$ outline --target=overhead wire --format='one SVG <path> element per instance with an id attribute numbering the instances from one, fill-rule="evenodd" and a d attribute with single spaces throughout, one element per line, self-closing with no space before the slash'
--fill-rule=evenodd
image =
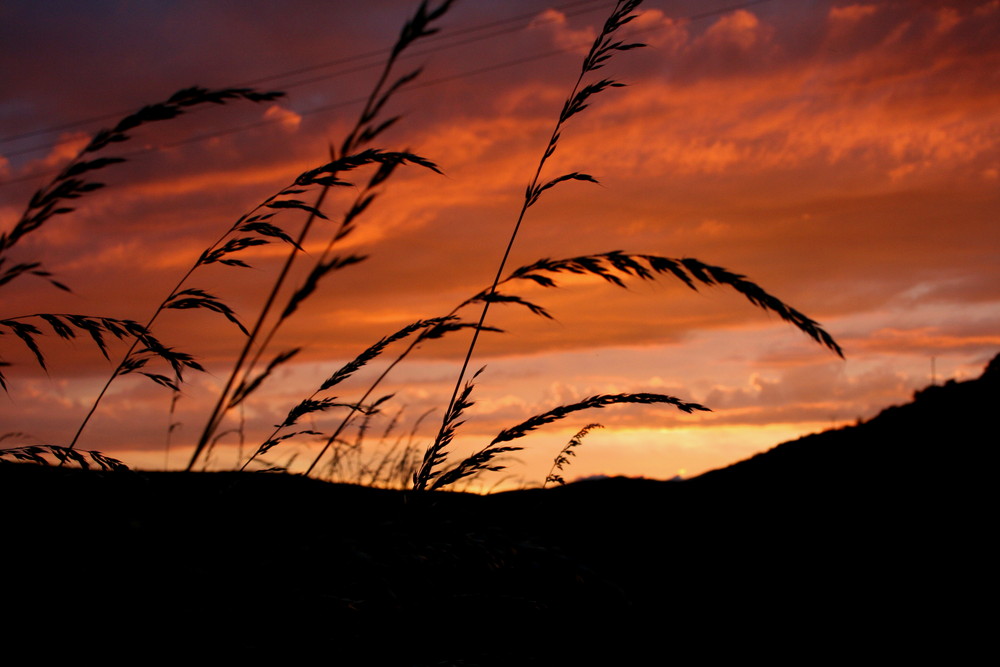
<path id="1" fill-rule="evenodd" d="M 427 42 L 447 42 L 439 46 L 404 54 L 401 59 L 419 57 L 520 30 L 524 20 L 534 18 L 538 12 L 526 12 L 514 16 L 460 29 L 450 33 L 438 33 L 427 38 Z M 369 51 L 261 77 L 240 81 L 229 87 L 236 88 L 256 86 L 265 83 L 336 66 L 345 65 L 374 58 L 380 59 L 375 62 L 305 80 L 279 85 L 283 90 L 378 67 L 386 55 L 392 51 L 389 47 Z M 1 137 L 0 144 L 8 143 L 26 138 L 68 130 L 102 121 L 115 120 L 135 111 L 131 108 Z M 558 11 L 567 11 L 566 16 L 575 16 L 606 8 L 606 0 L 576 0 L 553 7 Z M 16 155 L 52 147 L 47 145 L 43 147 L 34 147 L 7 154 Z M 464 36 L 490 30 L 497 29 L 483 37 L 459 39 Z"/>
<path id="2" fill-rule="evenodd" d="M 482 74 L 557 56 L 566 53 L 561 49 L 555 49 L 477 68 L 450 75 L 411 84 L 405 90 L 421 89 L 468 78 Z M 197 135 L 147 148 L 121 153 L 122 157 L 130 158 L 181 146 L 209 140 L 282 122 L 282 118 L 270 118 Z M 681 20 L 694 21 L 769 2 L 773 0 L 749 0 L 685 16 Z M 297 116 L 302 117 L 330 111 L 363 103 L 366 98 L 358 97 L 295 112 Z M 279 86 L 285 89 L 369 69 L 381 65 L 377 62 L 302 81 Z M 466 34 L 536 16 L 534 12 L 471 27 L 458 32 Z M 411 56 L 417 57 L 472 43 L 486 38 L 460 40 L 452 44 L 426 49 Z M 58 169 L 46 169 L 0 183 L 0 187 L 30 180 L 58 171 Z M 56 142 L 43 146 L 6 153 L 8 157 L 49 149 L 67 142 Z M 337 62 L 351 61 L 385 54 L 389 50 L 379 50 L 351 57 Z M 604 9 L 606 2 L 597 0 L 586 0 L 582 2 L 568 3 L 562 7 L 598 4 Z M 275 75 L 245 82 L 241 86 L 269 81 L 282 75 Z M 299 73 L 327 67 L 327 63 L 294 70 Z M 521 29 L 525 26 L 519 25 L 494 34 L 489 34 L 487 38 Z M 577 14 L 587 13 L 593 9 L 577 9 Z M 109 117 L 116 119 L 125 114 L 113 114 Z M 96 119 L 77 122 L 86 125 Z M 640 34 L 647 30 L 637 30 L 635 34 Z M 107 116 L 96 120 L 107 120 Z"/>

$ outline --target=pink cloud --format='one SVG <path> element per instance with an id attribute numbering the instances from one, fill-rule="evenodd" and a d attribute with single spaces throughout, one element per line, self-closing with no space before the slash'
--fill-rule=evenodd
<path id="1" fill-rule="evenodd" d="M 831 24 L 836 27 L 847 26 L 857 23 L 873 15 L 878 11 L 878 6 L 871 4 L 849 4 L 851 5 L 835 6 L 831 7 L 828 14 Z"/>
<path id="2" fill-rule="evenodd" d="M 734 49 L 740 52 L 747 53 L 756 47 L 769 40 L 774 31 L 761 23 L 757 16 L 747 10 L 739 9 L 718 19 L 699 39 L 693 46 L 715 51 Z"/>
<path id="3" fill-rule="evenodd" d="M 543 11 L 529 24 L 529 29 L 543 30 L 549 34 L 557 47 L 576 54 L 584 55 L 588 52 L 596 37 L 596 31 L 590 26 L 578 29 L 574 29 L 569 26 L 566 15 L 559 11 L 551 8 Z"/>

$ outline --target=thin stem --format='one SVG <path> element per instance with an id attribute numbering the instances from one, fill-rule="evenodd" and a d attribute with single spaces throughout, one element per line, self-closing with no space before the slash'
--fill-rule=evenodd
<path id="1" fill-rule="evenodd" d="M 298 254 L 298 249 L 293 246 L 266 300 L 251 332 L 218 399 L 189 462 L 187 470 L 191 469 L 219 426 L 227 411 L 226 403 L 230 398 L 230 393 L 238 377 L 247 378 L 263 349 L 270 341 L 280 325 L 280 319 L 271 329 L 250 365 L 245 370 L 243 367 L 249 353 L 262 328 Z M 342 156 L 349 154 L 354 142 L 354 138 L 364 121 L 379 89 L 385 82 L 393 59 L 390 59 L 368 101 L 357 124 L 342 147 Z M 311 212 L 296 241 L 298 247 L 302 247 L 316 216 Z M 329 186 L 323 186 L 314 206 L 316 210 L 320 209 L 329 190 Z M 250 460 L 240 468 L 244 469 Z"/>
<path id="2" fill-rule="evenodd" d="M 349 424 L 359 409 L 356 407 L 351 409 L 346 417 L 341 422 L 333 434 L 328 438 L 326 443 L 322 449 L 305 472 L 304 476 L 308 477 L 316 466 L 326 453 L 332 444 Z M 370 396 L 382 381 L 409 353 L 421 340 L 419 335 L 379 376 L 357 402 L 357 406 L 363 405 L 365 400 Z"/>
<path id="3" fill-rule="evenodd" d="M 530 195 L 526 195 L 517 219 L 499 264 L 494 278 L 485 297 L 483 307 L 454 386 L 439 432 L 439 437 L 447 425 L 447 418 L 458 396 L 490 307 L 491 299 L 496 292 L 523 220 L 531 203 Z M 537 188 L 542 169 L 551 153 L 549 149 L 553 146 L 558 137 L 564 119 L 560 118 L 557 122 L 550 137 L 546 150 L 539 162 L 532 180 L 527 190 L 528 194 Z M 586 72 L 581 72 L 570 95 L 571 100 L 577 92 Z"/>
<path id="4" fill-rule="evenodd" d="M 228 236 L 234 232 L 241 223 L 275 197 L 271 197 L 256 206 L 238 220 L 239 221 L 217 239 L 187 271 L 178 281 L 165 299 L 160 303 L 144 326 L 145 330 L 149 332 L 152 326 L 171 300 L 191 276 L 202 264 L 202 259 L 208 253 L 217 248 Z M 136 337 L 108 379 L 92 405 L 88 413 L 77 430 L 68 448 L 73 449 L 81 435 L 112 383 L 119 374 L 125 363 L 134 352 L 139 341 Z"/>
<path id="5" fill-rule="evenodd" d="M 132 343 L 102 388 L 84 419 L 81 423 L 67 448 L 73 449 L 112 383 L 118 376 L 126 361 L 130 358 L 139 342 L 139 338 L 134 338 Z M 192 266 L 182 277 L 170 292 L 168 297 L 162 301 L 144 326 L 145 330 L 149 332 L 152 326 L 163 311 L 165 306 L 200 265 L 200 261 Z M 232 229 L 220 237 L 210 248 L 215 248 L 227 237 Z"/>
<path id="6" fill-rule="evenodd" d="M 409 79 L 405 77 L 391 86 L 387 92 L 383 92 L 398 56 L 414 41 L 425 35 L 433 34 L 434 30 L 428 30 L 429 25 L 448 10 L 453 0 L 446 0 L 428 13 L 426 1 L 422 2 L 413 18 L 406 23 L 385 64 L 376 84 L 371 91 L 357 122 L 344 140 L 341 147 L 341 157 L 345 157 L 381 131 L 371 125 L 381 108 L 396 88 Z M 261 357 L 259 352 L 247 368 L 243 368 L 250 348 L 257 339 L 263 322 L 269 314 L 277 294 L 287 278 L 289 270 L 297 253 L 297 248 L 290 252 L 284 268 L 279 276 L 248 340 L 242 351 L 199 441 L 188 467 L 190 469 L 223 419 L 227 410 L 226 404 L 237 377 L 247 378 L 254 364 Z M 300 248 L 313 222 L 315 216 L 311 213 L 299 237 Z M 265 338 L 265 345 L 270 342 L 282 321 L 281 317 Z M 330 186 L 324 186 L 314 208 L 318 210 Z M 340 236 L 335 235 L 318 262 L 324 261 L 332 245 Z"/>
<path id="7" fill-rule="evenodd" d="M 270 345 L 281 326 L 287 318 L 281 317 L 276 321 L 263 339 L 242 375 L 241 381 L 245 381 L 254 368 L 259 362 L 264 352 Z M 337 241 L 344 236 L 344 230 L 353 218 L 349 213 L 344 216 L 337 230 L 328 242 L 324 250 L 315 262 L 314 267 L 324 264 L 328 259 Z M 355 199 L 355 204 L 350 211 L 356 210 L 357 204 L 361 201 L 373 190 L 370 182 Z M 331 160 L 336 159 L 331 148 Z M 321 198 L 317 203 L 317 208 L 322 202 Z"/>
<path id="8" fill-rule="evenodd" d="M 306 237 L 316 217 L 315 213 L 310 213 L 296 240 L 296 244 L 290 252 L 246 341 L 238 357 L 233 370 L 221 392 L 204 430 L 185 470 L 190 471 L 217 429 L 227 411 L 225 404 L 230 398 L 230 393 L 236 381 L 237 376 L 243 365 L 285 280 Z M 314 208 L 318 210 L 324 201 L 329 188 L 324 186 L 317 198 Z"/>
<path id="9" fill-rule="evenodd" d="M 584 102 L 589 96 L 609 87 L 622 85 L 606 79 L 581 91 L 581 85 L 586 75 L 600 68 L 613 51 L 634 48 L 640 45 L 625 45 L 621 42 L 612 42 L 610 36 L 622 25 L 634 17 L 631 13 L 642 0 L 618 0 L 614 9 L 584 60 L 580 73 L 561 112 L 531 181 L 525 193 L 525 198 L 497 270 L 494 280 L 484 300 L 483 308 L 458 375 L 435 442 L 440 443 L 448 425 L 451 413 L 459 394 L 492 300 L 528 208 L 535 203 L 541 193 L 561 180 L 580 177 L 586 180 L 593 180 L 589 175 L 571 174 L 540 187 L 539 180 L 543 167 L 556 148 L 562 127 L 568 119 L 586 107 Z M 426 456 L 415 481 L 415 488 L 424 488 L 431 475 L 434 457 Z"/>

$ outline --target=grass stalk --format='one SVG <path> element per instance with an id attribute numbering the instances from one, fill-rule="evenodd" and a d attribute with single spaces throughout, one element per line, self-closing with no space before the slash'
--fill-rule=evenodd
<path id="1" fill-rule="evenodd" d="M 580 73 L 574 84 L 554 127 L 531 180 L 526 189 L 524 199 L 503 253 L 493 280 L 482 301 L 482 309 L 457 377 L 435 442 L 440 443 L 461 388 L 489 310 L 520 229 L 528 210 L 538 199 L 542 192 L 561 182 L 572 180 L 597 181 L 593 177 L 575 172 L 561 176 L 544 184 L 540 182 L 541 174 L 546 163 L 556 150 L 563 126 L 572 116 L 586 108 L 585 101 L 592 95 L 608 87 L 620 87 L 625 84 L 606 80 L 581 89 L 585 77 L 603 66 L 615 51 L 623 51 L 644 46 L 637 43 L 612 42 L 612 35 L 622 26 L 635 18 L 634 12 L 642 0 L 618 0 L 614 9 L 584 60 Z M 432 455 L 426 458 L 415 479 L 415 488 L 424 488 L 429 480 L 431 471 L 430 462 L 436 458 Z"/>
<path id="2" fill-rule="evenodd" d="M 301 229 L 296 247 L 290 251 L 257 318 L 251 334 L 245 342 L 204 428 L 187 467 L 190 470 L 216 431 L 229 408 L 234 406 L 231 393 L 234 387 L 246 386 L 255 364 L 282 324 L 294 311 L 297 304 L 314 290 L 320 278 L 328 272 L 346 264 L 329 261 L 329 254 L 334 244 L 348 234 L 351 221 L 366 208 L 371 199 L 361 206 L 357 201 L 349 211 L 314 266 L 306 285 L 295 293 L 288 305 L 261 341 L 259 336 L 297 257 L 297 249 L 304 244 L 327 194 L 329 185 L 324 185 L 309 216 Z M 376 138 L 397 121 L 397 116 L 380 122 L 380 113 L 387 102 L 403 87 L 419 75 L 419 69 L 403 75 L 387 86 L 399 56 L 416 41 L 437 32 L 433 24 L 447 12 L 454 0 L 444 0 L 434 8 L 424 0 L 415 13 L 405 24 L 383 67 L 376 84 L 371 91 L 358 119 L 341 144 L 339 159 L 346 159 Z M 383 161 L 369 184 L 368 191 L 382 182 L 402 160 L 391 162 Z M 247 365 L 251 349 L 258 344 L 258 352 Z M 433 163 L 417 159 L 419 163 L 437 171 Z M 338 159 L 331 151 L 332 164 Z"/>
<path id="3" fill-rule="evenodd" d="M 260 313 L 244 343 L 237 357 L 234 367 L 216 401 L 186 469 L 190 471 L 216 432 L 226 412 L 225 407 L 230 400 L 233 387 L 250 351 L 291 268 L 298 251 L 294 248 L 289 253 L 263 305 Z M 309 213 L 295 243 L 297 248 L 301 248 L 316 217 L 315 213 Z M 312 208 L 319 210 L 329 190 L 329 186 L 323 186 Z"/>
<path id="4" fill-rule="evenodd" d="M 52 181 L 34 194 L 21 217 L 9 233 L 0 234 L 0 270 L 5 266 L 7 253 L 25 236 L 38 230 L 53 217 L 74 212 L 69 203 L 105 186 L 92 178 L 95 172 L 126 161 L 122 157 L 94 156 L 110 146 L 129 140 L 133 131 L 146 124 L 173 119 L 186 113 L 192 108 L 207 104 L 220 105 L 239 100 L 258 102 L 273 101 L 283 94 L 276 92 L 263 93 L 248 88 L 208 89 L 193 87 L 178 91 L 165 101 L 147 106 L 121 119 L 112 128 L 99 131 L 55 177 Z M 107 352 L 100 335 L 101 328 L 122 339 L 126 332 L 132 339 L 132 344 L 98 395 L 68 446 L 73 449 L 112 381 L 120 375 L 138 371 L 160 384 L 170 385 L 174 382 L 162 375 L 140 371 L 150 356 L 158 356 L 172 366 L 179 382 L 181 368 L 201 369 L 191 356 L 176 352 L 160 344 L 150 333 L 153 317 L 145 326 L 129 320 L 73 315 L 39 314 L 32 316 L 45 320 L 59 337 L 66 339 L 74 337 L 74 329 L 88 333 L 106 358 Z M 4 269 L 0 275 L 0 285 L 5 285 L 25 274 L 46 278 L 56 288 L 69 292 L 70 288 L 58 281 L 38 262 L 22 262 Z M 19 321 L 22 317 L 4 319 L 0 324 L 15 333 L 32 351 L 41 366 L 45 367 L 44 360 L 31 335 L 41 333 L 37 328 Z M 189 307 L 196 302 L 229 314 L 223 305 L 205 296 L 188 295 L 183 301 Z M 141 362 L 132 356 L 140 342 L 145 346 L 141 352 L 146 355 Z M 0 384 L 6 389 L 4 378 L 0 373 Z"/>
<path id="5" fill-rule="evenodd" d="M 582 444 L 582 439 L 592 430 L 596 428 L 604 428 L 600 423 L 590 423 L 575 434 L 554 459 L 553 464 L 543 483 L 543 488 L 550 483 L 562 486 L 565 485 L 565 480 L 560 473 L 564 471 L 566 465 L 570 463 L 570 459 L 576 455 L 575 449 Z"/>

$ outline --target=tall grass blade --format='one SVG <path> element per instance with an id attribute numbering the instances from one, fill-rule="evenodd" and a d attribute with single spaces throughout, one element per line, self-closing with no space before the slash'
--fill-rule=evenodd
<path id="1" fill-rule="evenodd" d="M 331 163 L 306 173 L 296 180 L 296 185 L 318 185 L 322 188 L 313 206 L 294 199 L 282 206 L 306 210 L 308 216 L 295 241 L 296 248 L 303 246 L 317 217 L 326 217 L 321 210 L 330 187 L 346 184 L 339 177 L 340 172 L 373 163 L 393 168 L 379 168 L 386 177 L 395 166 L 408 162 L 439 172 L 434 162 L 408 152 L 386 152 L 374 149 L 361 150 L 362 146 L 396 122 L 394 117 L 384 122 L 378 120 L 379 113 L 395 92 L 418 75 L 419 71 L 404 75 L 388 86 L 386 84 L 398 57 L 408 46 L 421 37 L 433 34 L 437 30 L 431 25 L 446 13 L 453 0 L 445 0 L 434 7 L 423 1 L 413 16 L 405 25 L 357 121 L 342 143 L 339 156 L 330 148 Z M 357 212 L 345 217 L 340 229 L 332 238 L 326 250 L 318 260 L 305 285 L 299 288 L 268 331 L 264 332 L 265 324 L 281 290 L 288 278 L 298 255 L 295 249 L 290 251 L 254 324 L 199 438 L 187 468 L 192 468 L 224 418 L 233 388 L 245 383 L 253 368 L 277 331 L 303 300 L 315 290 L 321 278 L 336 269 L 355 263 L 330 260 L 329 253 L 334 243 L 347 233 L 347 227 L 366 205 L 356 204 L 351 210 Z M 253 355 L 251 351 L 256 344 L 257 352 Z"/>
<path id="2" fill-rule="evenodd" d="M 442 434 L 446 426 L 446 421 L 458 394 L 469 365 L 492 302 L 492 296 L 496 291 L 527 211 L 538 199 L 542 192 L 561 182 L 572 180 L 597 181 L 588 175 L 576 172 L 553 179 L 543 184 L 539 181 L 548 158 L 555 152 L 564 124 L 574 115 L 584 108 L 583 101 L 609 87 L 619 87 L 623 85 L 607 80 L 581 88 L 585 77 L 590 73 L 599 69 L 614 51 L 638 48 L 641 44 L 627 44 L 612 41 L 612 37 L 618 28 L 632 20 L 641 0 L 619 0 L 583 62 L 580 73 L 564 105 L 532 179 L 526 189 L 524 201 L 499 264 L 491 286 L 482 300 L 482 308 L 477 327 L 474 332 L 456 380 L 441 429 Z"/>

